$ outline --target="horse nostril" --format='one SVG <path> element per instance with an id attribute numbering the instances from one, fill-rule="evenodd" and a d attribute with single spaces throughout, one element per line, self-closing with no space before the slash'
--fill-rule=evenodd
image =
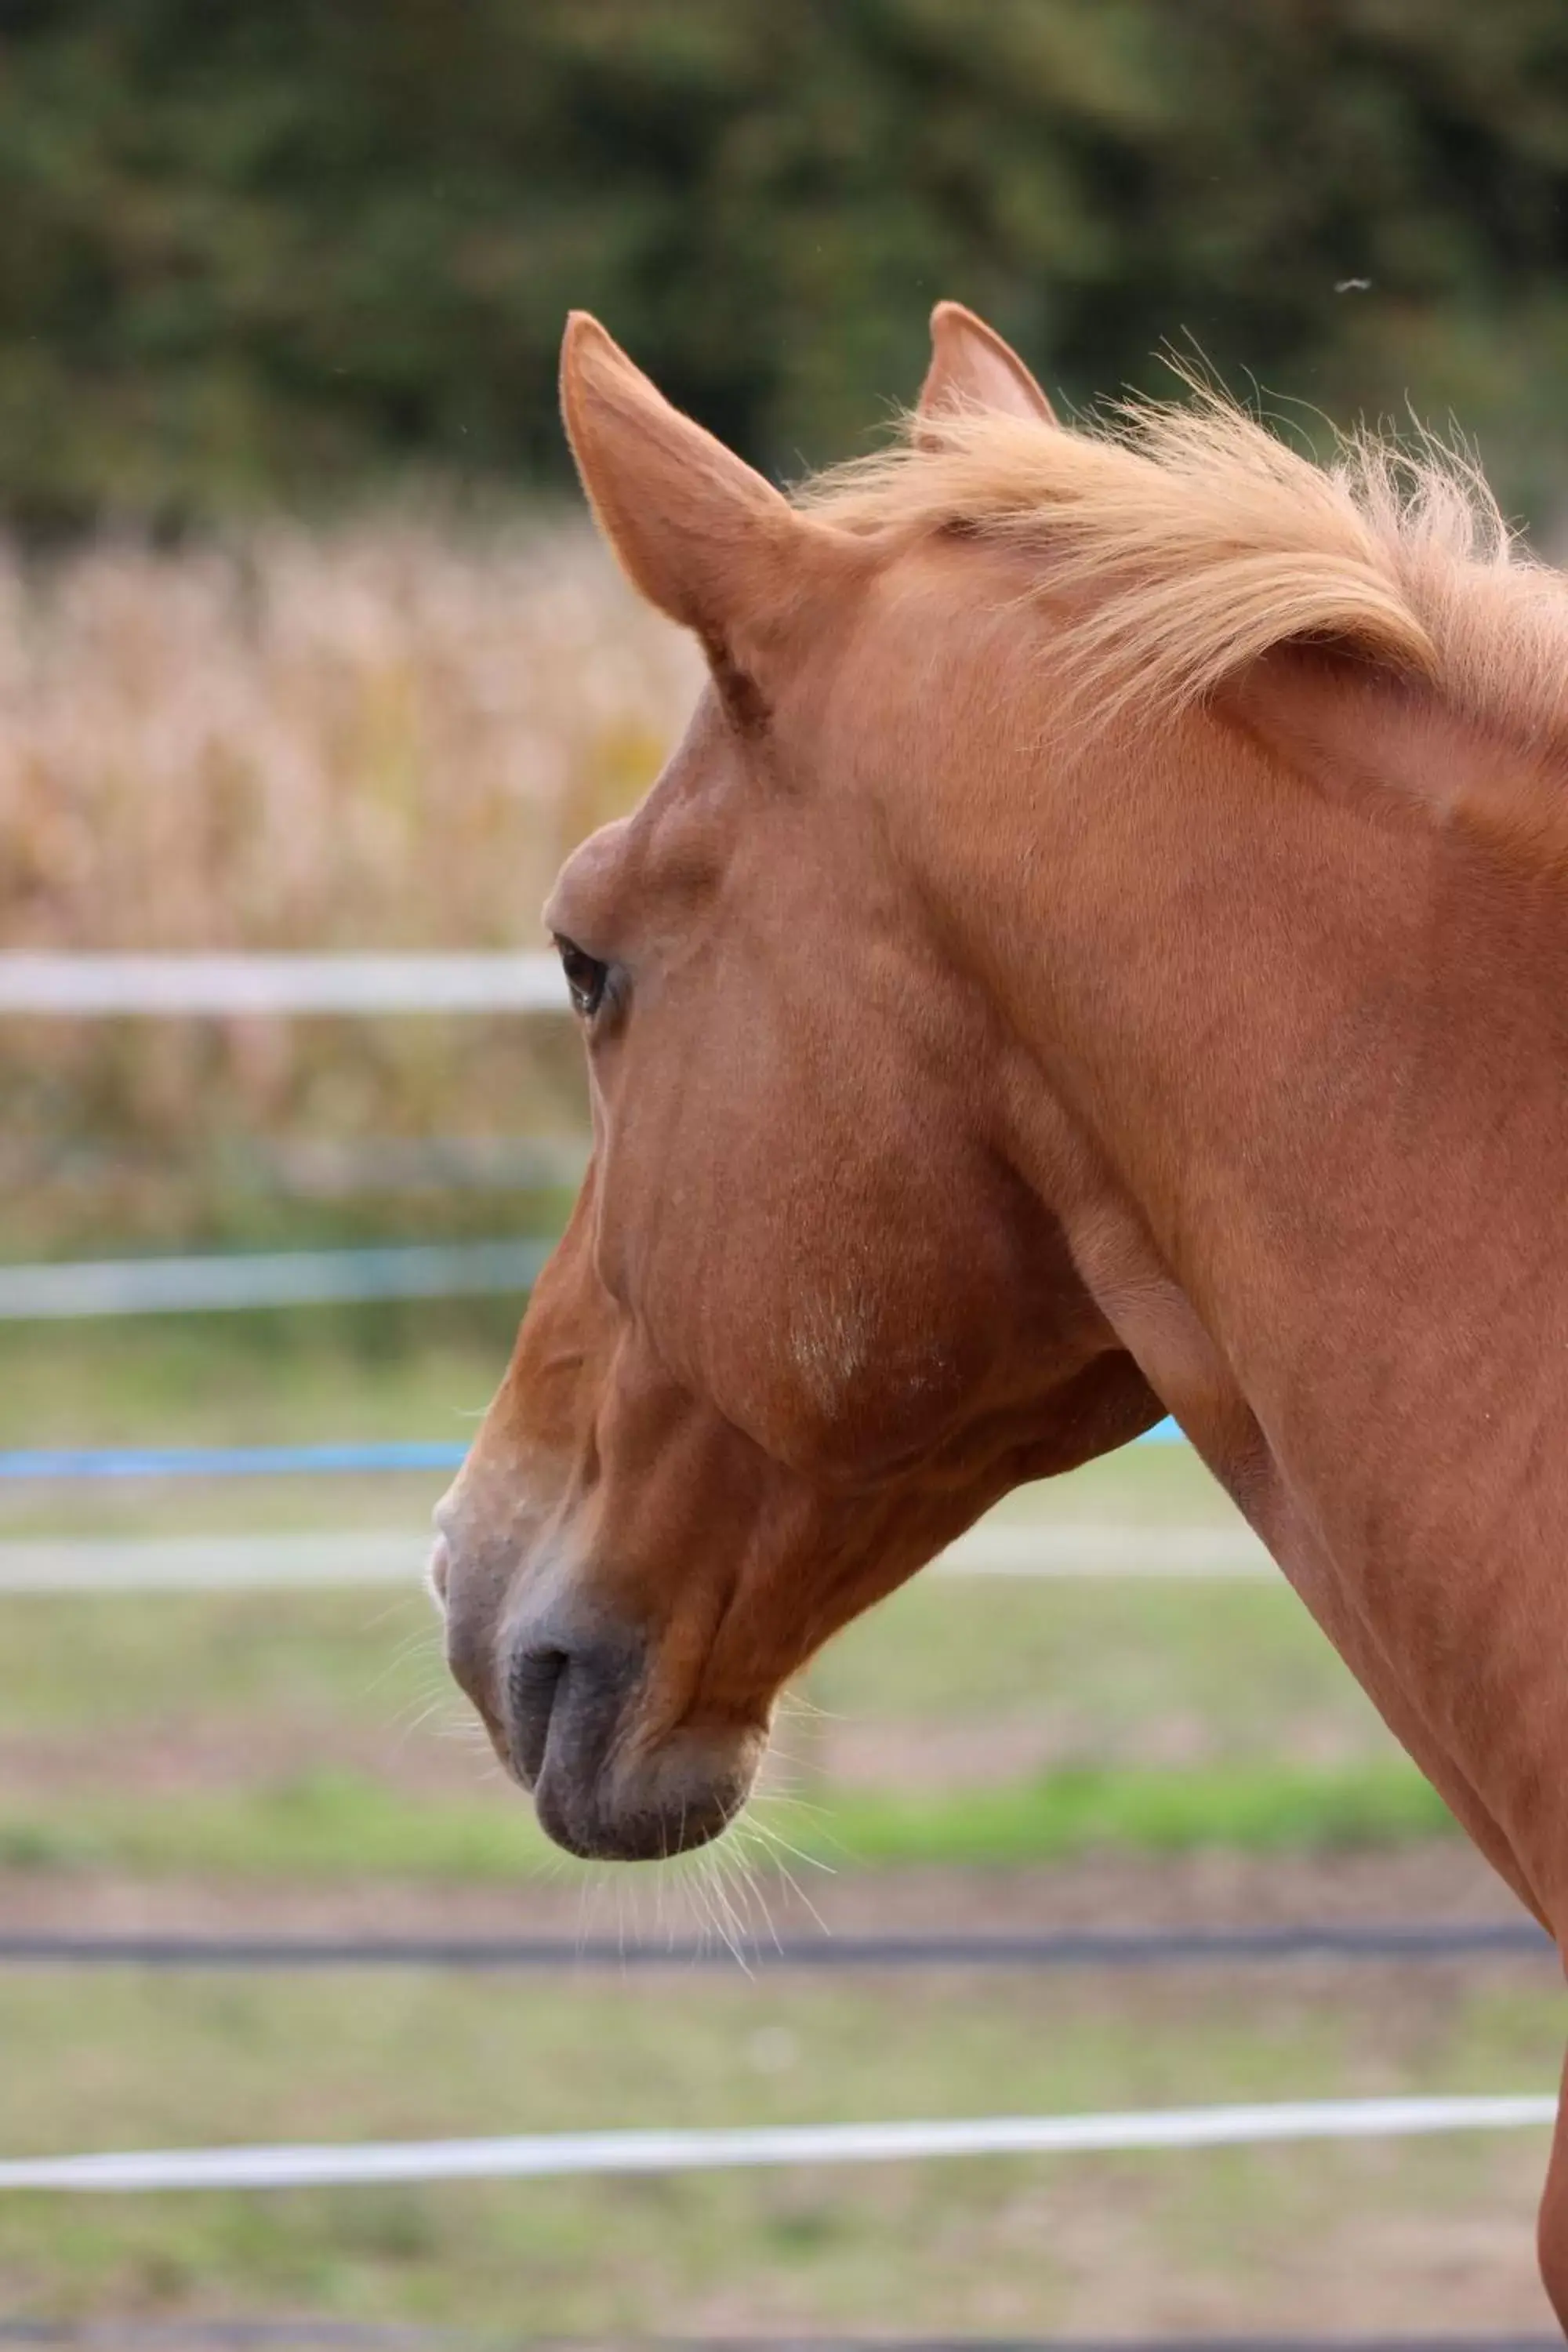
<path id="1" fill-rule="evenodd" d="M 531 1789 L 542 1769 L 552 1711 L 568 1663 L 567 1654 L 560 1649 L 521 1650 L 513 1660 L 508 1682 L 508 1710 L 513 1766 L 524 1788 Z"/>

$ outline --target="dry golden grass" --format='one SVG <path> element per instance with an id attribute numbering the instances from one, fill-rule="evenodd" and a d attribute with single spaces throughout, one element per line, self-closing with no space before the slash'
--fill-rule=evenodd
<path id="1" fill-rule="evenodd" d="M 687 641 L 636 602 L 584 526 L 507 522 L 486 529 L 394 517 L 320 532 L 278 524 L 240 543 L 172 551 L 100 543 L 40 564 L 0 552 L 0 947 L 59 950 L 473 949 L 542 945 L 538 910 L 553 871 L 574 840 L 634 800 L 651 779 L 689 703 L 697 665 Z M 514 1022 L 9 1024 L 0 1039 L 0 1069 L 11 1105 L 4 1171 L 15 1188 L 89 1170 L 98 1219 L 166 1237 L 214 1220 L 211 1188 L 258 1132 L 357 1137 L 525 1130 L 572 1118 L 572 1084 L 559 1045 Z M 42 1245 L 82 1223 L 46 1216 L 28 1229 Z"/>
<path id="2" fill-rule="evenodd" d="M 689 696 L 694 666 L 684 640 L 636 603 L 584 530 L 501 530 L 481 536 L 395 520 L 322 535 L 279 526 L 237 547 L 172 552 L 100 544 L 37 571 L 0 556 L 0 926 L 5 945 L 57 948 L 489 947 L 537 939 L 536 907 L 565 847 L 647 784 Z"/>

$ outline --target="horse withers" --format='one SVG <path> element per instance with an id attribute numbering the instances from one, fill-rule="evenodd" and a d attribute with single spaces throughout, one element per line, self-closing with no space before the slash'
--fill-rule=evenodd
<path id="1" fill-rule="evenodd" d="M 1510 1886 L 1557 1936 L 1568 1927 L 1567 1264 L 1559 1238 L 1568 1122 L 1568 584 L 1520 555 L 1470 467 L 1355 442 L 1325 470 L 1212 394 L 1067 432 L 1015 353 L 963 310 L 940 306 L 927 385 L 902 446 L 784 498 L 664 399 L 591 319 L 571 321 L 562 371 L 567 430 L 598 522 L 635 585 L 704 646 L 710 678 L 683 741 L 641 808 L 572 856 L 547 907 L 589 1054 L 595 1142 L 590 1174 L 466 1465 L 440 1509 L 433 1572 L 454 1671 L 551 1835 L 575 1853 L 628 1860 L 669 1854 L 718 1834 L 747 1798 L 781 1686 L 837 1629 L 903 1581 L 1005 1491 L 1106 1453 L 1172 1411 L 1416 1759 Z M 1548 2290 L 1568 2317 L 1568 2154 L 1558 2141 L 1541 2231 Z"/>

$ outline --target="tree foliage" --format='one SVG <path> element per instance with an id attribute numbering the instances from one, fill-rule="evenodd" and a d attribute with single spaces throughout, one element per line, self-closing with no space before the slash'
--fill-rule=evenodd
<path id="1" fill-rule="evenodd" d="M 1157 347 L 1190 336 L 1223 372 L 1331 409 L 1452 408 L 1480 431 L 1490 463 L 1517 486 L 1568 462 L 1557 390 L 1568 355 L 1568 10 L 1545 0 L 11 0 L 0 31 L 0 504 L 33 521 L 197 515 L 342 494 L 411 468 L 537 480 L 562 464 L 552 383 L 563 310 L 592 306 L 680 402 L 778 472 L 859 446 L 879 404 L 919 381 L 930 301 L 954 293 L 991 316 L 1069 397 L 1160 382 Z"/>

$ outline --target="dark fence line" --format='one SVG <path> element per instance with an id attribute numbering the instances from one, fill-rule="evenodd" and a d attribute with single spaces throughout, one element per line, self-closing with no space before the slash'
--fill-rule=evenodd
<path id="1" fill-rule="evenodd" d="M 1492 1957 L 1553 1958 L 1554 1947 L 1538 1926 L 1521 1921 L 1354 1925 L 1309 1924 L 1232 1929 L 1098 1930 L 1014 1935 L 869 1935 L 625 1943 L 611 1937 L 300 1937 L 183 1935 L 0 1934 L 0 1966 L 136 1967 L 152 1969 L 316 1969 L 411 1967 L 477 1971 L 515 1971 L 583 1968 L 640 1970 L 705 1968 L 815 1971 L 896 1969 L 1137 1969 L 1235 1962 L 1268 1963 L 1317 1958 L 1339 1961 L 1428 1961 Z"/>

